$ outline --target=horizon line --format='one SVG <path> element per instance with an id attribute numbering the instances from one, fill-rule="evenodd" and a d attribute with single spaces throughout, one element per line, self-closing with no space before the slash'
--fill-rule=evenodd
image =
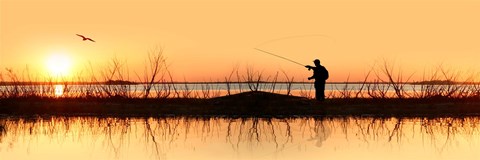
<path id="1" fill-rule="evenodd" d="M 6 81 L 0 82 L 0 86 L 19 85 L 50 85 L 48 84 L 56 85 L 65 84 L 65 85 L 69 84 L 78 85 L 99 84 L 110 85 L 131 85 L 152 84 L 219 84 L 236 83 L 236 84 L 240 83 L 244 84 L 245 83 L 286 83 L 286 84 L 290 83 L 303 84 L 314 83 L 314 81 L 290 81 L 292 82 L 286 81 L 182 81 L 160 82 L 152 82 L 154 83 L 146 82 L 131 81 L 117 80 L 109 80 L 105 81 L 93 81 L 89 82 L 73 81 L 16 81 L 18 82 L 10 81 Z M 468 81 L 461 82 L 457 81 L 443 80 L 437 80 L 433 81 L 421 81 L 399 82 L 393 82 L 396 84 L 433 84 L 442 85 L 451 84 L 449 85 L 458 84 L 480 84 L 480 82 Z M 346 81 L 334 81 L 332 82 L 326 82 L 326 84 L 392 84 L 392 82 L 384 81 L 385 82 L 365 81 L 356 81 L 352 82 Z"/>

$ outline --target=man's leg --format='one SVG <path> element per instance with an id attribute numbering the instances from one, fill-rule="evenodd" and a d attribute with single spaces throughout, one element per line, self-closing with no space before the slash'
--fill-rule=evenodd
<path id="1" fill-rule="evenodd" d="M 315 90 L 315 97 L 317 101 L 323 101 L 324 99 L 324 90 L 325 86 L 321 83 L 317 81 L 316 80 L 314 84 Z"/>
<path id="2" fill-rule="evenodd" d="M 324 101 L 325 99 L 325 82 L 322 82 L 319 87 L 319 91 L 320 93 L 319 92 L 320 101 Z M 317 99 L 318 101 L 318 98 Z"/>

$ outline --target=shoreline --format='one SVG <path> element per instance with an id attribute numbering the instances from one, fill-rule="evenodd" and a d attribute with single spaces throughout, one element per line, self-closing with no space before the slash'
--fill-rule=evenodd
<path id="1" fill-rule="evenodd" d="M 0 99 L 0 115 L 15 116 L 49 115 L 70 116 L 80 116 L 84 115 L 91 116 L 135 116 L 144 117 L 148 116 L 152 117 L 173 116 L 194 116 L 198 117 L 207 116 L 251 117 L 294 117 L 351 116 L 392 117 L 426 117 L 459 116 L 473 116 L 480 115 L 480 100 L 433 99 L 328 99 L 323 102 L 317 102 L 313 100 L 300 97 L 264 92 L 246 92 L 238 94 L 208 99 L 190 99 L 186 98 L 158 99 L 129 99 L 117 98 L 99 99 L 65 98 L 34 98 Z"/>

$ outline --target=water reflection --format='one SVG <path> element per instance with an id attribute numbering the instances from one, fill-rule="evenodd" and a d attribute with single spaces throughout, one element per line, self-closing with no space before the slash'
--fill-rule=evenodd
<path id="1" fill-rule="evenodd" d="M 64 93 L 64 89 L 63 85 L 55 85 L 54 88 L 55 86 L 54 91 L 54 93 L 55 97 L 59 97 L 63 95 Z"/>
<path id="2" fill-rule="evenodd" d="M 480 154 L 475 151 L 480 145 L 479 130 L 477 125 L 480 121 L 480 117 L 446 118 L 365 118 L 343 117 L 303 118 L 287 118 L 283 119 L 269 118 L 220 118 L 216 117 L 202 118 L 175 117 L 163 118 L 93 117 L 31 117 L 27 118 L 11 117 L 9 118 L 0 118 L 0 156 L 9 159 L 320 159 L 404 159 L 411 155 L 414 159 L 476 159 Z"/>

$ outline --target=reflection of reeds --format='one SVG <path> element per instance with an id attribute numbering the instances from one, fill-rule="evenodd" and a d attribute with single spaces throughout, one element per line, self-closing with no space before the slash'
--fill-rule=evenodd
<path id="1" fill-rule="evenodd" d="M 6 123 L 2 120 L 0 120 L 0 143 L 2 143 L 2 140 L 4 136 L 5 136 L 7 131 L 4 123 Z"/>
<path id="2" fill-rule="evenodd" d="M 399 143 L 409 142 L 415 137 L 429 143 L 440 152 L 452 145 L 459 145 L 454 143 L 457 138 L 464 139 L 468 142 L 480 133 L 479 125 L 480 118 L 476 117 L 426 118 L 410 118 L 356 117 L 278 118 L 263 118 L 253 117 L 249 118 L 227 117 L 222 118 L 214 117 L 169 117 L 147 118 L 109 117 L 31 117 L 29 118 L 0 118 L 0 149 L 5 143 L 10 147 L 15 147 L 21 143 L 28 143 L 35 146 L 35 141 L 27 142 L 19 140 L 27 136 L 31 138 L 46 137 L 53 142 L 60 141 L 64 143 L 87 143 L 87 145 L 103 144 L 104 149 L 114 154 L 116 159 L 121 158 L 122 154 L 129 150 L 130 144 L 140 142 L 144 145 L 148 152 L 159 159 L 165 158 L 169 147 L 179 142 L 183 143 L 190 140 L 198 139 L 206 143 L 213 141 L 217 143 L 226 142 L 235 150 L 239 150 L 243 147 L 263 146 L 265 144 L 274 144 L 276 153 L 295 145 L 300 141 L 313 141 L 315 146 L 320 147 L 334 134 L 339 135 L 348 141 L 357 139 L 366 144 L 377 143 Z M 216 141 L 217 137 L 220 142 Z"/>

